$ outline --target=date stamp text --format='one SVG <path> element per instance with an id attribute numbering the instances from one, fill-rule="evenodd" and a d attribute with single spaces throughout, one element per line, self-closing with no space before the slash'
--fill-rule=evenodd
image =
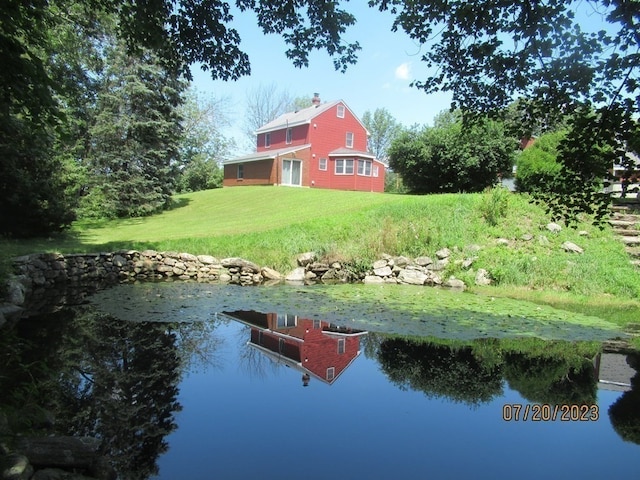
<path id="1" fill-rule="evenodd" d="M 599 418 L 599 409 L 598 405 L 538 404 L 530 404 L 508 403 L 503 405 L 502 414 L 503 421 L 555 421 L 557 420 L 566 422 L 573 421 L 597 421 Z"/>

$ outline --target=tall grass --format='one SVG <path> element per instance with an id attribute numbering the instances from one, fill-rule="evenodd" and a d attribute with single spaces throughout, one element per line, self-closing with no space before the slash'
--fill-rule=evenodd
<path id="1" fill-rule="evenodd" d="M 612 295 L 630 298 L 640 296 L 640 279 L 637 271 L 630 265 L 621 243 L 615 240 L 610 229 L 598 230 L 587 219 L 575 229 L 567 227 L 555 235 L 545 228 L 549 220 L 542 209 L 522 195 L 491 191 L 480 194 L 452 194 L 420 196 L 379 194 L 279 187 L 242 187 L 207 191 L 177 196 L 175 208 L 156 216 L 99 223 L 79 222 L 63 237 L 22 242 L 1 241 L 0 246 L 7 256 L 40 251 L 85 252 L 136 249 L 174 250 L 220 257 L 239 256 L 282 271 L 293 268 L 296 254 L 312 250 L 327 257 L 359 265 L 370 263 L 384 254 L 414 257 L 421 255 L 434 256 L 437 250 L 447 246 L 454 253 L 444 275 L 455 275 L 473 286 L 475 270 L 485 268 L 492 275 L 498 288 L 505 290 L 516 287 L 537 290 L 563 291 L 583 295 Z M 584 255 L 566 253 L 560 246 L 567 239 L 584 248 Z M 462 269 L 461 262 L 466 259 L 474 259 L 473 267 L 468 270 Z M 497 239 L 507 240 L 505 246 Z"/>

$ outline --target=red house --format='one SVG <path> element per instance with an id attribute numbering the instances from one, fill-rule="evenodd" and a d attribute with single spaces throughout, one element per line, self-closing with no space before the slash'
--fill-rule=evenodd
<path id="1" fill-rule="evenodd" d="M 352 363 L 361 354 L 359 337 L 368 332 L 339 326 L 326 321 L 301 318 L 295 315 L 249 311 L 224 312 L 224 314 L 251 327 L 249 346 L 255 348 L 276 362 L 284 364 L 301 372 L 306 386 L 311 378 L 318 380 L 331 385 Z"/>
<path id="2" fill-rule="evenodd" d="M 316 93 L 311 107 L 284 114 L 257 130 L 257 151 L 251 154 L 231 159 L 224 163 L 224 177 L 223 186 L 258 185 L 283 185 L 380 192 L 384 191 L 385 166 L 367 150 L 368 130 L 342 100 L 322 104 Z"/>

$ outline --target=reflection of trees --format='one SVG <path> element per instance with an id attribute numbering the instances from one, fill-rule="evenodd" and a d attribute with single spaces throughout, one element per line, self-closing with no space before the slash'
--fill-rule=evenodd
<path id="1" fill-rule="evenodd" d="M 623 393 L 610 407 L 608 411 L 609 417 L 614 429 L 623 440 L 635 443 L 640 444 L 640 354 L 627 355 L 627 361 L 631 367 L 635 369 L 636 373 L 631 380 L 632 390 Z"/>
<path id="2" fill-rule="evenodd" d="M 555 404 L 596 404 L 597 383 L 594 374 L 594 366 L 590 359 L 582 357 L 577 364 L 575 358 L 551 356 L 529 356 L 525 354 L 510 353 L 506 355 L 504 371 L 505 377 L 511 388 L 517 390 L 525 398 L 531 402 Z"/>
<path id="3" fill-rule="evenodd" d="M 257 349 L 252 347 L 247 343 L 247 339 L 251 337 L 251 327 L 245 324 L 238 332 L 238 342 L 240 346 L 239 351 L 239 366 L 245 373 L 251 377 L 260 378 L 267 378 L 268 372 L 277 373 L 279 369 L 282 365 L 275 362 L 269 356 L 265 355 Z"/>
<path id="4" fill-rule="evenodd" d="M 382 341 L 379 348 L 378 359 L 383 370 L 392 382 L 404 389 L 409 388 L 422 391 L 428 396 L 439 397 L 443 396 L 455 401 L 467 403 L 472 405 L 490 401 L 493 397 L 502 394 L 502 384 L 499 366 L 488 367 L 477 360 L 469 347 L 455 349 L 445 346 L 426 343 L 416 343 L 403 339 L 395 338 Z"/>
<path id="5" fill-rule="evenodd" d="M 158 323 L 133 323 L 120 321 L 108 316 L 89 314 L 79 319 L 72 338 L 66 336 L 63 355 L 69 368 L 60 374 L 60 391 L 61 408 L 59 421 L 70 434 L 103 438 L 103 448 L 123 478 L 144 479 L 157 471 L 156 460 L 167 448 L 164 437 L 174 429 L 173 413 L 181 408 L 177 401 L 180 360 L 176 347 L 176 337 L 171 325 Z"/>
<path id="6" fill-rule="evenodd" d="M 14 418 L 22 418 L 26 407 L 53 414 L 55 426 L 48 425 L 45 433 L 96 437 L 103 439 L 103 453 L 110 457 L 122 479 L 145 479 L 157 471 L 156 460 L 167 447 L 165 438 L 176 426 L 172 415 L 181 408 L 177 401 L 178 385 L 183 367 L 215 362 L 215 352 L 220 342 L 213 333 L 218 321 L 191 323 L 129 323 L 87 310 L 66 309 L 54 314 L 22 320 L 13 330 L 2 330 L 2 352 L 8 352 L 6 366 L 0 361 L 0 408 Z M 13 430 L 42 426 L 33 422 L 29 425 L 12 426 Z"/>
<path id="7" fill-rule="evenodd" d="M 485 402 L 502 393 L 502 377 L 508 381 L 511 388 L 518 391 L 529 401 L 539 403 L 596 404 L 597 383 L 591 358 L 598 349 L 592 345 L 563 342 L 547 342 L 535 339 L 509 340 L 485 339 L 477 340 L 465 345 L 452 346 L 433 343 L 418 343 L 399 338 L 387 337 L 372 343 L 370 350 L 377 350 L 377 357 L 391 381 L 402 387 L 423 391 L 430 396 L 445 396 L 453 400 L 473 404 Z"/>

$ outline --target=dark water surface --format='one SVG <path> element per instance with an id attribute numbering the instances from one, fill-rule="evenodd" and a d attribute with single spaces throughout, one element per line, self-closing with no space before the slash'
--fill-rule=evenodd
<path id="1" fill-rule="evenodd" d="M 8 413 L 14 429 L 36 430 L 40 433 L 97 437 L 122 479 L 268 479 L 543 478 L 638 478 L 640 467 L 640 388 L 636 386 L 638 357 L 603 352 L 598 342 L 543 341 L 533 338 L 485 338 L 462 341 L 456 338 L 429 338 L 365 327 L 366 323 L 319 318 L 316 311 L 303 315 L 298 304 L 294 312 L 241 308 L 238 299 L 221 302 L 193 302 L 189 295 L 171 298 L 169 310 L 152 299 L 162 300 L 163 295 L 145 289 L 143 295 L 111 297 L 112 310 L 86 305 L 20 321 L 2 337 L 5 364 L 0 363 L 0 407 Z M 23 419 L 42 409 L 55 418 L 55 423 L 21 425 L 10 416 Z M 149 299 L 143 312 L 138 307 L 143 297 Z"/>

